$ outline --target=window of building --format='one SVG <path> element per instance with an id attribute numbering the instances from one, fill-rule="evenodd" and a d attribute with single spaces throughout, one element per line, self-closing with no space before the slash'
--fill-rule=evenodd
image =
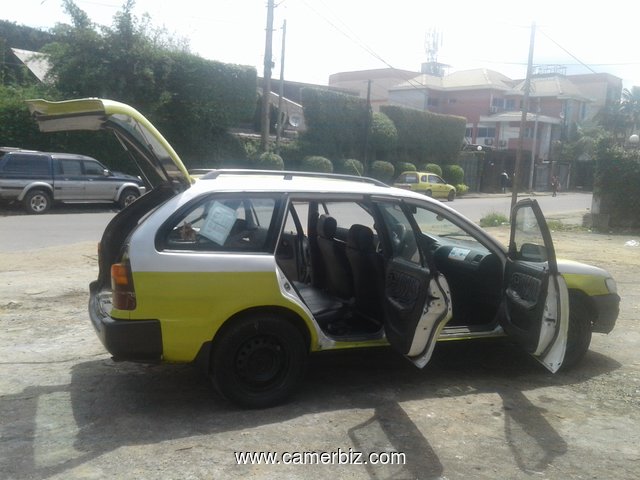
<path id="1" fill-rule="evenodd" d="M 496 128 L 494 127 L 478 127 L 477 137 L 487 137 L 494 138 L 496 135 Z"/>

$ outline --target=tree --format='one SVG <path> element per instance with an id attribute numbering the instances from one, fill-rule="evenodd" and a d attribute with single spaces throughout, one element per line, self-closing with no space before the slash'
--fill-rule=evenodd
<path id="1" fill-rule="evenodd" d="M 620 106 L 620 111 L 623 115 L 626 121 L 627 131 L 625 132 L 627 136 L 634 133 L 638 133 L 638 127 L 640 124 L 640 87 L 635 86 L 630 89 L 623 89 L 622 96 L 622 100 Z"/>

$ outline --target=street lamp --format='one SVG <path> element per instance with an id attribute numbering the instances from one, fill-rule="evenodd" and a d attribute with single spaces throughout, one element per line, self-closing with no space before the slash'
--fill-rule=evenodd
<path id="1" fill-rule="evenodd" d="M 640 144 L 640 136 L 637 134 L 633 134 L 629 136 L 628 140 L 628 144 L 632 147 L 638 147 Z"/>

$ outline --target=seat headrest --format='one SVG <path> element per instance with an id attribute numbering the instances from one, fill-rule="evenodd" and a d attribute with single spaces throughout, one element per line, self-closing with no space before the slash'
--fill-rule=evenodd
<path id="1" fill-rule="evenodd" d="M 337 228 L 337 221 L 332 217 L 323 213 L 318 219 L 317 227 L 319 235 L 325 238 L 332 239 L 334 238 Z"/>
<path id="2" fill-rule="evenodd" d="M 358 224 L 353 224 L 349 230 L 347 238 L 347 247 L 366 252 L 371 252 L 376 250 L 373 242 L 373 232 L 370 227 Z"/>

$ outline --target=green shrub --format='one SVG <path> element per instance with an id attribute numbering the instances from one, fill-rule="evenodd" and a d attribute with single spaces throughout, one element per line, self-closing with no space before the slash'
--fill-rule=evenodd
<path id="1" fill-rule="evenodd" d="M 391 182 L 394 176 L 395 171 L 394 167 L 390 162 L 382 161 L 375 161 L 371 166 L 369 174 L 371 177 L 379 180 L 383 182 L 387 183 Z"/>
<path id="2" fill-rule="evenodd" d="M 458 165 L 445 165 L 442 169 L 443 177 L 446 182 L 453 185 L 462 184 L 464 179 L 464 170 Z"/>
<path id="3" fill-rule="evenodd" d="M 467 185 L 460 183 L 462 184 L 457 184 L 455 185 L 456 191 L 456 196 L 461 196 L 468 192 L 469 188 Z"/>
<path id="4" fill-rule="evenodd" d="M 423 171 L 433 173 L 437 175 L 442 176 L 442 168 L 437 164 L 431 163 L 429 163 L 423 166 Z"/>
<path id="5" fill-rule="evenodd" d="M 304 158 L 301 162 L 301 170 L 306 171 L 312 172 L 333 173 L 333 164 L 328 158 L 320 156 L 309 156 Z"/>
<path id="6" fill-rule="evenodd" d="M 486 215 L 481 218 L 479 223 L 481 227 L 494 227 L 504 225 L 509 225 L 509 219 L 505 215 L 495 212 L 493 212 Z"/>
<path id="7" fill-rule="evenodd" d="M 406 171 L 417 171 L 416 167 L 413 163 L 407 162 L 398 162 L 396 165 L 396 172 L 399 174 Z"/>
<path id="8" fill-rule="evenodd" d="M 353 159 L 346 159 L 342 165 L 340 172 L 346 174 L 353 175 L 362 176 L 364 172 L 364 168 L 363 164 L 359 160 Z"/>
<path id="9" fill-rule="evenodd" d="M 273 152 L 263 152 L 259 157 L 256 166 L 261 169 L 274 170 L 284 170 L 284 162 L 281 156 Z"/>

